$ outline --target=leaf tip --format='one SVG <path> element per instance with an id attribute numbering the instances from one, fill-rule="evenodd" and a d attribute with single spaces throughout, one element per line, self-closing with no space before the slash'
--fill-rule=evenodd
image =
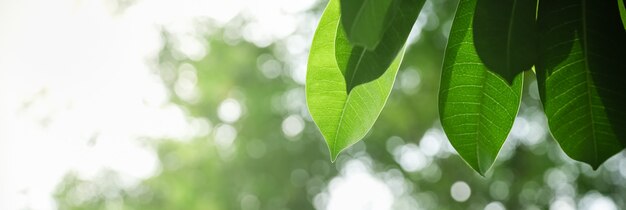
<path id="1" fill-rule="evenodd" d="M 593 171 L 597 171 L 599 167 L 599 165 L 594 165 L 596 164 L 592 165 L 591 166 L 593 170 Z"/>
<path id="2" fill-rule="evenodd" d="M 335 162 L 337 157 L 336 156 L 332 156 L 332 154 L 330 158 L 331 163 L 334 163 Z"/>
<path id="3" fill-rule="evenodd" d="M 467 161 L 465 161 L 464 157 L 461 156 L 468 165 L 477 173 L 483 178 L 485 178 L 490 169 L 492 168 L 494 164 L 492 159 L 486 159 L 482 160 L 485 162 L 477 162 L 471 163 Z"/>
<path id="4" fill-rule="evenodd" d="M 479 177 L 485 178 L 486 176 L 486 174 L 488 170 L 488 167 L 487 169 L 481 168 L 483 167 L 475 166 L 473 165 L 468 163 L 469 166 L 479 175 L 481 176 Z"/>
<path id="5" fill-rule="evenodd" d="M 338 152 L 333 152 L 333 148 L 332 150 L 329 146 L 330 152 L 330 157 L 331 163 L 334 163 L 339 155 L 340 151 Z"/>
<path id="6" fill-rule="evenodd" d="M 328 146 L 331 163 L 332 162 L 334 163 L 337 159 L 340 153 L 345 150 L 348 146 L 343 147 L 335 145 L 332 145 L 331 147 L 330 143 Z"/>
<path id="7" fill-rule="evenodd" d="M 488 171 L 490 168 L 489 166 L 489 168 L 477 170 L 478 174 L 483 178 L 486 178 L 486 175 Z"/>
<path id="8" fill-rule="evenodd" d="M 587 162 L 588 165 L 592 167 L 591 168 L 594 170 L 592 171 L 597 171 L 602 164 L 602 162 Z"/>

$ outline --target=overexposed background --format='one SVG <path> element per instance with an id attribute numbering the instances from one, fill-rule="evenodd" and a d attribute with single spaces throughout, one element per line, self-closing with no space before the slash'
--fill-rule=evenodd
<path id="1" fill-rule="evenodd" d="M 301 26 L 312 32 L 319 17 L 305 13 L 321 3 L 315 0 L 184 0 L 180 1 L 168 0 L 0 0 L 0 210 L 34 209 L 41 210 L 57 209 L 54 193 L 69 171 L 88 181 L 96 180 L 101 171 L 112 170 L 122 175 L 123 187 L 130 188 L 159 173 L 163 168 L 155 151 L 147 146 L 155 139 L 174 139 L 185 141 L 204 135 L 214 129 L 224 131 L 229 136 L 237 135 L 232 125 L 244 115 L 246 106 L 241 100 L 225 99 L 219 107 L 206 107 L 216 111 L 222 123 L 199 120 L 171 100 L 171 94 L 193 101 L 197 79 L 192 73 L 187 82 L 179 84 L 172 93 L 159 75 L 158 57 L 166 40 L 163 30 L 172 34 L 179 55 L 196 61 L 213 54 L 200 35 L 210 30 L 199 26 L 209 21 L 214 28 L 237 31 L 236 38 L 260 48 L 268 47 L 279 41 L 288 42 L 286 52 L 294 56 L 287 73 L 290 82 L 296 84 L 294 106 L 304 104 L 301 94 L 306 72 L 306 58 L 312 34 L 296 34 Z M 450 201 L 460 206 L 491 210 L 506 209 L 505 204 L 513 199 L 535 201 L 537 205 L 519 206 L 528 209 L 539 209 L 542 204 L 554 209 L 590 209 L 607 210 L 623 208 L 624 198 L 618 199 L 623 191 L 617 190 L 612 194 L 599 190 L 578 190 L 584 178 L 608 181 L 593 186 L 625 187 L 626 155 L 622 153 L 613 158 L 598 172 L 591 171 L 587 166 L 573 162 L 555 149 L 545 128 L 545 120 L 536 105 L 529 103 L 529 112 L 521 113 L 495 167 L 502 169 L 489 178 L 492 182 L 479 178 L 456 157 L 444 134 L 435 123 L 426 123 L 420 135 L 397 137 L 411 128 L 394 132 L 383 139 L 372 139 L 356 145 L 330 169 L 337 173 L 327 182 L 317 180 L 312 172 L 301 169 L 293 170 L 287 184 L 298 185 L 300 177 L 307 177 L 323 189 L 307 198 L 316 209 L 342 210 L 351 209 L 431 209 Z M 437 84 L 438 70 L 433 73 L 408 65 L 401 72 L 388 106 L 398 106 L 399 102 L 425 91 L 436 92 L 436 88 L 427 89 L 426 83 Z M 438 3 L 428 1 L 414 28 L 408 43 L 446 43 L 440 37 L 447 37 L 451 21 L 432 16 Z M 539 171 L 527 191 L 514 189 L 515 178 L 501 178 L 499 174 L 514 174 L 515 166 L 506 165 L 519 153 L 554 162 L 545 171 Z M 324 146 L 319 136 L 306 134 L 306 130 L 316 131 L 308 116 L 293 113 L 283 118 L 279 131 L 290 143 L 301 136 Z M 241 199 L 241 209 L 259 209 L 259 199 L 245 195 Z M 379 140 L 386 154 L 372 157 L 365 151 Z M 238 28 L 228 24 L 238 17 L 245 17 L 250 23 Z M 264 76 L 270 79 L 278 77 L 276 72 L 260 66 Z M 422 30 L 435 35 L 441 40 L 422 40 Z M 538 99 L 536 89 L 530 88 L 528 95 L 530 101 Z M 410 105 L 436 104 L 432 98 Z M 453 162 L 455 171 L 445 169 L 445 161 Z M 380 164 L 378 159 L 389 158 L 393 164 Z M 545 201 L 532 195 L 548 192 Z M 519 147 L 529 147 L 533 152 L 518 152 Z M 330 164 L 323 155 L 321 165 Z M 435 193 L 429 191 L 433 186 L 441 189 Z M 384 112 L 380 119 L 391 121 Z M 229 137 L 225 144 L 231 144 L 235 137 Z M 395 109 L 386 109 L 390 117 Z M 424 120 L 416 113 L 416 121 Z M 442 50 L 441 44 L 431 47 Z"/>
<path id="2" fill-rule="evenodd" d="M 193 36 L 196 32 L 196 21 L 206 19 L 214 20 L 218 25 L 226 23 L 239 14 L 251 15 L 258 23 L 248 40 L 263 45 L 291 34 L 297 23 L 291 18 L 293 14 L 309 9 L 317 2 L 312 0 L 296 1 L 284 0 L 258 1 L 252 0 L 218 1 L 189 0 L 181 1 L 154 0 L 132 2 L 128 1 L 68 0 L 57 1 L 37 0 L 1 0 L 0 5 L 0 121 L 0 210 L 29 209 L 56 209 L 52 193 L 67 172 L 76 170 L 82 178 L 93 179 L 102 169 L 111 169 L 119 172 L 131 183 L 153 175 L 158 166 L 154 152 L 147 150 L 137 139 L 150 137 L 159 138 L 184 138 L 198 132 L 181 109 L 170 103 L 163 84 L 150 66 L 162 46 L 161 28 L 166 28 L 181 38 L 181 50 L 191 57 L 204 56 L 204 49 Z M 366 174 L 356 180 L 357 186 L 350 186 L 347 193 L 359 192 L 358 187 L 373 186 L 380 187 L 381 183 Z M 90 143 L 97 138 L 98 144 Z M 371 185 L 360 185 L 364 182 Z"/>

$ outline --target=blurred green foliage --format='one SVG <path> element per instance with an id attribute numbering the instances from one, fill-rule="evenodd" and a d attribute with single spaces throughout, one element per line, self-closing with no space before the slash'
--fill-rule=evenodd
<path id="1" fill-rule="evenodd" d="M 371 168 L 371 173 L 390 186 L 395 197 L 393 209 L 482 209 L 491 202 L 499 202 L 509 209 L 545 209 L 563 202 L 584 205 L 584 198 L 602 195 L 608 197 L 619 207 L 626 206 L 626 155 L 622 152 L 594 172 L 589 166 L 569 160 L 543 129 L 546 123 L 538 99 L 536 84 L 531 75 L 523 95 L 522 110 L 519 114 L 517 129 L 523 131 L 509 137 L 493 168 L 482 178 L 462 161 L 451 148 L 437 121 L 437 95 L 442 58 L 457 0 L 428 1 L 417 23 L 421 30 L 416 30 L 391 96 L 379 119 L 368 136 L 339 156 L 335 164 L 330 163 L 325 143 L 308 115 L 304 99 L 304 87 L 297 74 L 305 64 L 307 49 L 302 55 L 289 53 L 287 40 L 277 40 L 269 46 L 261 48 L 244 40 L 231 38 L 232 33 L 222 29 L 216 29 L 201 35 L 206 39 L 207 56 L 197 61 L 181 56 L 174 46 L 173 35 L 163 32 L 165 42 L 156 68 L 171 96 L 171 101 L 186 111 L 190 118 L 206 122 L 210 131 L 187 140 L 171 139 L 145 140 L 157 154 L 160 168 L 152 177 L 129 183 L 123 176 L 113 171 L 103 171 L 97 178 L 88 180 L 73 173 L 68 174 L 55 193 L 58 208 L 63 210 L 134 209 L 194 209 L 213 210 L 248 209 L 284 210 L 325 209 L 325 199 L 333 189 L 329 182 L 337 177 L 351 172 L 344 167 L 349 163 L 356 161 Z M 218 107 L 227 99 L 235 99 L 242 107 L 241 118 L 227 122 L 219 116 Z M 177 81 L 191 70 L 196 76 L 196 96 L 186 97 L 177 90 Z M 460 181 L 467 183 L 471 189 L 471 194 L 467 201 L 457 201 L 451 195 L 451 186 Z M 283 124 L 287 118 L 303 121 L 304 129 L 296 134 L 283 131 Z M 313 33 L 314 26 L 300 28 L 294 35 L 309 38 Z M 323 4 L 309 12 L 312 18 L 318 18 Z M 235 136 L 232 145 L 228 141 L 234 130 Z"/>

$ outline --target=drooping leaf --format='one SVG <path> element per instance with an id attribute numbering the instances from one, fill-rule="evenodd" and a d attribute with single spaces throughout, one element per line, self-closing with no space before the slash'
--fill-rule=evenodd
<path id="1" fill-rule="evenodd" d="M 362 139 L 373 125 L 385 104 L 393 85 L 402 57 L 403 53 L 399 54 L 386 72 L 379 78 L 369 83 L 357 87 L 348 94 L 346 90 L 346 85 L 338 62 L 344 63 L 350 58 L 353 51 L 348 40 L 341 35 L 345 33 L 339 23 L 339 0 L 331 0 L 322 16 L 314 36 L 307 68 L 306 89 L 307 106 L 312 117 L 327 142 L 333 162 L 342 150 Z"/>
<path id="2" fill-rule="evenodd" d="M 607 159 L 622 150 L 626 144 L 626 83 L 623 78 L 626 67 L 626 32 L 622 27 L 616 1 L 562 0 L 540 1 L 539 7 L 538 24 L 540 32 L 540 56 L 537 66 L 538 85 L 552 135 L 559 143 L 562 149 L 573 159 L 585 162 L 596 168 Z"/>
<path id="3" fill-rule="evenodd" d="M 488 69 L 503 77 L 507 82 L 512 83 L 515 77 L 520 73 L 531 68 L 534 64 L 536 60 L 536 28 L 535 23 L 537 0 L 477 0 L 473 23 L 473 28 L 474 44 L 477 52 L 482 61 Z"/>
<path id="4" fill-rule="evenodd" d="M 520 104 L 522 86 L 523 82 L 523 73 L 516 77 L 511 85 L 494 73 L 488 70 L 477 54 L 473 41 L 472 24 L 476 0 L 462 0 L 459 4 L 451 30 L 444 60 L 439 97 L 439 107 L 441 122 L 446 134 L 452 145 L 466 162 L 475 170 L 482 175 L 491 167 L 512 126 Z"/>
<path id="5" fill-rule="evenodd" d="M 376 48 L 372 50 L 368 50 L 362 47 L 354 45 L 345 45 L 341 42 L 337 42 L 342 44 L 335 47 L 339 49 L 343 47 L 350 49 L 338 50 L 337 56 L 337 62 L 341 65 L 342 73 L 344 76 L 347 92 L 351 92 L 354 87 L 373 81 L 383 75 L 397 56 L 403 47 L 423 5 L 426 0 L 394 0 L 394 4 L 398 9 L 393 14 L 380 42 Z M 337 36 L 337 39 L 345 39 L 349 34 L 345 33 L 341 37 Z M 349 57 L 345 57 L 345 53 L 349 54 Z"/>
<path id="6" fill-rule="evenodd" d="M 386 23 L 398 9 L 397 5 L 393 6 L 394 1 L 397 2 L 397 0 L 340 0 L 341 4 L 341 19 L 346 31 L 348 38 L 353 45 L 365 47 L 367 49 L 372 50 L 376 48 L 380 41 L 387 25 Z"/>

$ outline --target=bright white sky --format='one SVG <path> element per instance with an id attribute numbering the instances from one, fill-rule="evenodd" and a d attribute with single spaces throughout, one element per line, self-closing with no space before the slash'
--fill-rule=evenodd
<path id="1" fill-rule="evenodd" d="M 0 58 L 0 198 L 0 209 L 18 209 L 28 205 L 36 209 L 53 209 L 50 193 L 63 175 L 71 168 L 87 178 L 103 168 L 112 168 L 120 171 L 132 179 L 148 176 L 156 166 L 154 154 L 142 148 L 135 139 L 141 136 L 179 136 L 185 133 L 186 121 L 182 112 L 174 106 L 167 105 L 165 91 L 155 74 L 151 74 L 146 62 L 159 48 L 160 38 L 155 26 L 156 16 L 163 7 L 155 6 L 141 15 L 136 11 L 129 11 L 128 15 L 112 17 L 103 2 L 69 1 L 17 1 L 0 2 Z M 87 143 L 89 139 L 98 139 L 92 147 Z"/>
<path id="2" fill-rule="evenodd" d="M 161 46 L 160 27 L 165 27 L 182 37 L 196 33 L 193 23 L 196 18 L 210 18 L 220 23 L 226 22 L 242 11 L 256 18 L 255 30 L 261 39 L 286 37 L 298 24 L 285 16 L 307 10 L 316 0 L 269 0 L 265 1 L 245 0 L 228 1 L 214 0 L 205 1 L 197 0 L 159 0 L 139 1 L 121 14 L 113 14 L 114 5 L 106 0 L 0 0 L 0 108 L 0 210 L 13 210 L 28 207 L 39 210 L 56 209 L 51 194 L 64 175 L 71 170 L 88 179 L 106 168 L 117 170 L 130 182 L 150 176 L 157 167 L 155 154 L 141 145 L 137 139 L 143 137 L 173 137 L 184 138 L 196 132 L 180 109 L 168 103 L 166 92 L 157 75 L 151 73 L 150 62 Z M 386 186 L 362 169 L 357 174 L 358 179 L 341 179 L 338 183 L 363 186 L 371 185 L 382 189 Z M 197 43 L 192 39 L 183 39 L 186 44 L 190 55 L 198 51 Z M 381 204 L 389 209 L 390 195 L 386 194 Z M 332 196 L 350 196 L 353 192 L 331 192 Z M 329 208 L 347 205 L 331 201 Z M 369 196 L 375 204 L 376 193 Z"/>

